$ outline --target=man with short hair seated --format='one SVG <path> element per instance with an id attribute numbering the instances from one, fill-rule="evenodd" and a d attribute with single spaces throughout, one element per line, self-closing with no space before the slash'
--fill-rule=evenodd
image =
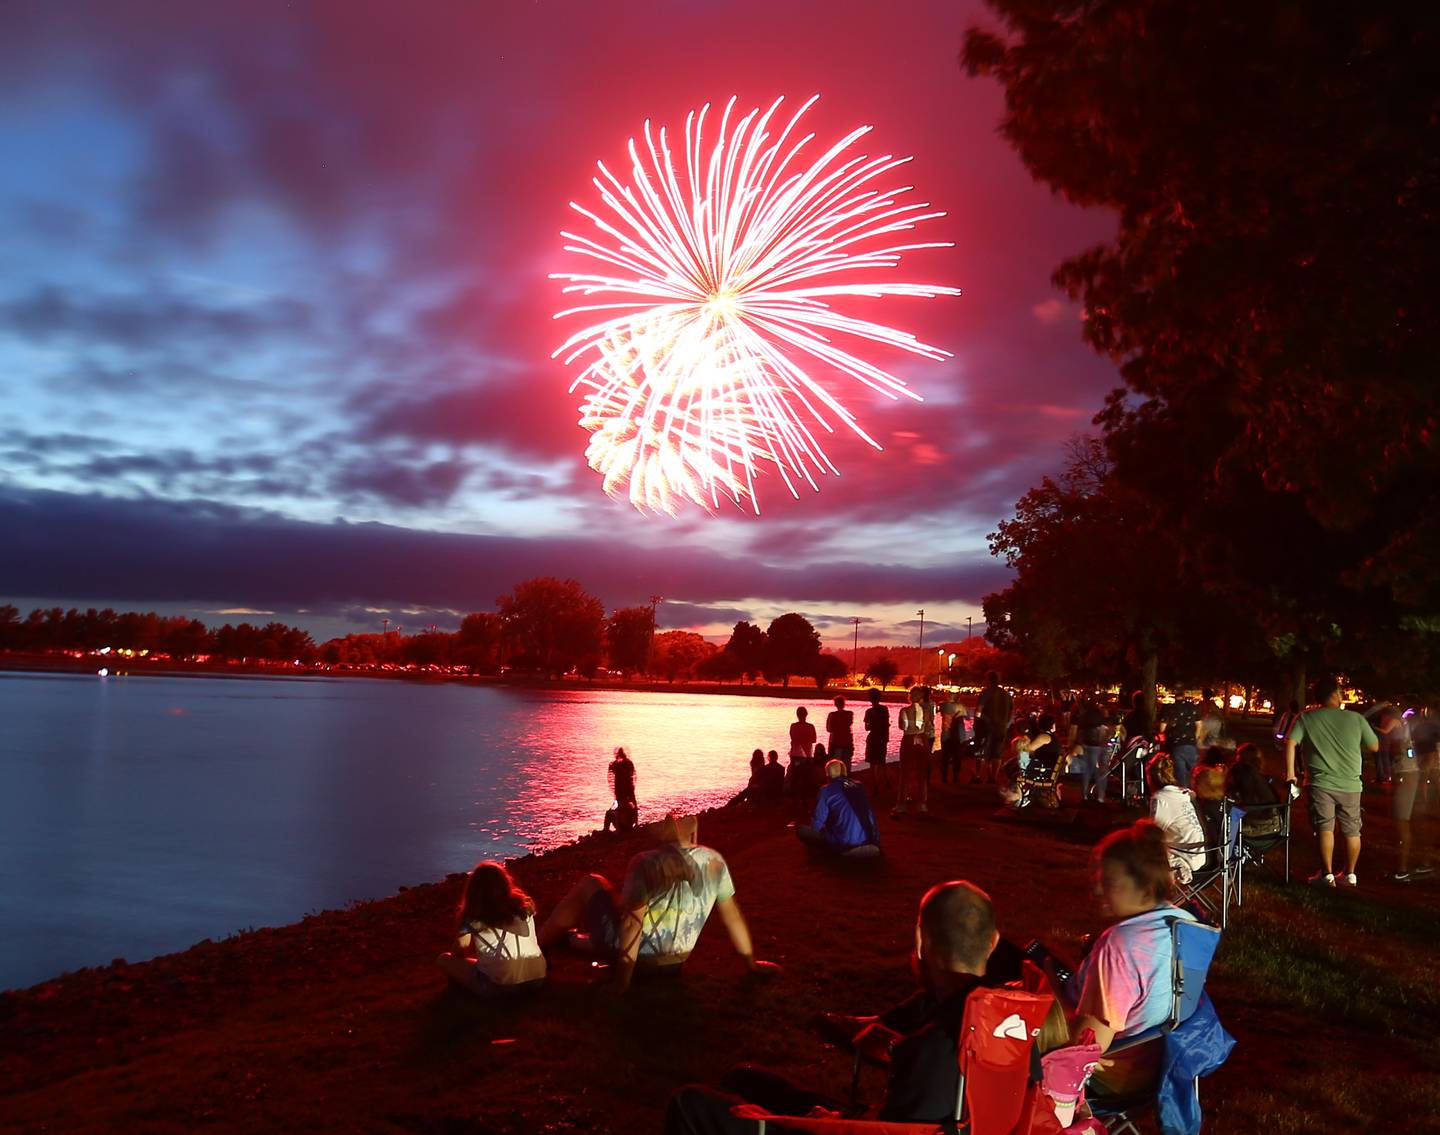
<path id="1" fill-rule="evenodd" d="M 915 931 L 915 957 L 921 985 L 916 993 L 878 1018 L 829 1018 L 865 1027 L 854 1040 L 859 1047 L 889 1052 L 889 1078 L 885 1098 L 874 1118 L 890 1122 L 953 1123 L 959 1090 L 958 1036 L 967 998 L 979 986 L 991 984 L 985 977 L 986 965 L 999 939 L 992 902 L 987 894 L 967 881 L 951 881 L 934 886 L 921 900 Z M 756 1104 L 777 1115 L 843 1114 L 844 1104 L 796 1086 L 774 1072 L 744 1064 L 728 1073 L 718 1089 L 705 1085 L 688 1085 L 672 1094 L 666 1111 L 665 1135 L 753 1135 L 755 1122 L 732 1115 L 732 1108 L 745 1102 Z"/>
<path id="2" fill-rule="evenodd" d="M 863 785 L 849 777 L 844 762 L 834 758 L 825 765 L 826 783 L 819 791 L 811 824 L 797 826 L 796 835 L 806 846 L 853 858 L 873 858 L 880 854 L 879 838 L 874 813 Z"/>

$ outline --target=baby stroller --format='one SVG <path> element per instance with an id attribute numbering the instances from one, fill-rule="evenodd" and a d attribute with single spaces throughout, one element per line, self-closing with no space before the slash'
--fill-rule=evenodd
<path id="1" fill-rule="evenodd" d="M 1035 804 L 1054 810 L 1060 806 L 1060 777 L 1067 761 L 1060 756 L 1060 746 L 1051 744 L 1052 753 L 1049 759 L 1021 758 L 1015 784 L 1018 794 L 1013 807 L 1019 809 Z"/>
<path id="2" fill-rule="evenodd" d="M 1144 772 L 1146 764 L 1159 748 L 1158 743 L 1151 737 L 1137 736 L 1126 742 L 1112 741 L 1104 774 L 1112 781 L 1118 778 L 1119 798 L 1124 804 L 1143 803 L 1145 796 Z"/>

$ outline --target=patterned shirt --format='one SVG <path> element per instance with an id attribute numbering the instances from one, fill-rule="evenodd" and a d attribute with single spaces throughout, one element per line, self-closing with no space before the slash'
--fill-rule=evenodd
<path id="1" fill-rule="evenodd" d="M 734 898 L 735 890 L 727 865 L 719 853 L 706 846 L 659 848 L 636 855 L 628 867 L 622 892 L 622 904 L 628 909 L 646 906 L 639 947 L 639 958 L 677 960 L 687 957 L 695 946 L 707 919 L 716 902 Z M 690 880 L 677 882 L 660 894 L 647 896 L 645 892 L 646 869 L 659 859 L 678 851 L 690 862 Z"/>

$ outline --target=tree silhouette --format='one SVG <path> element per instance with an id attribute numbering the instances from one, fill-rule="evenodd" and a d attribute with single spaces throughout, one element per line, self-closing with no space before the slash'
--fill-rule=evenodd
<path id="1" fill-rule="evenodd" d="M 587 593 L 577 581 L 542 577 L 522 582 L 496 602 L 507 648 L 514 657 L 552 676 L 559 676 L 572 668 L 593 668 L 601 654 L 604 625 L 604 609 L 599 600 Z"/>
<path id="2" fill-rule="evenodd" d="M 808 675 L 813 673 L 815 664 L 820 654 L 821 643 L 819 634 L 804 616 L 792 612 L 780 616 L 771 622 L 766 632 L 765 671 L 768 680 L 779 680 L 788 688 L 790 676 L 794 674 Z"/>
<path id="3" fill-rule="evenodd" d="M 1168 518 L 1187 583 L 1260 624 L 1240 652 L 1240 664 L 1285 666 L 1296 683 L 1316 661 L 1381 668 L 1380 644 L 1404 640 L 1410 658 L 1433 659 L 1440 630 L 1440 511 L 1413 506 L 1440 494 L 1440 390 L 1433 361 L 1440 356 L 1440 293 L 1432 279 L 1440 254 L 1440 179 L 1435 114 L 1440 82 L 1432 57 L 1440 31 L 1440 7 L 1381 0 L 1362 5 L 1173 4 L 1156 0 L 1078 6 L 1068 0 L 990 0 L 1006 27 L 967 32 L 963 60 L 971 74 L 996 77 L 1007 97 L 1002 129 L 1034 175 L 1073 202 L 1116 211 L 1116 236 L 1062 263 L 1055 282 L 1084 307 L 1083 334 L 1097 351 L 1118 363 L 1125 383 L 1100 417 L 1119 481 Z M 1257 533 L 1283 562 L 1277 580 L 1254 550 Z"/>
<path id="4" fill-rule="evenodd" d="M 849 672 L 848 667 L 844 660 L 833 654 L 823 653 L 816 658 L 811 674 L 815 682 L 817 689 L 824 689 L 829 682 L 845 678 Z"/>
<path id="5" fill-rule="evenodd" d="M 610 665 L 626 675 L 644 670 L 651 649 L 652 627 L 652 609 L 647 606 L 620 609 L 613 612 L 606 624 L 607 653 Z"/>
<path id="6" fill-rule="evenodd" d="M 893 684 L 899 672 L 899 665 L 888 656 L 882 655 L 870 663 L 866 670 L 866 676 L 882 687 L 887 687 Z"/>
<path id="7" fill-rule="evenodd" d="M 739 664 L 740 672 L 751 679 L 764 672 L 767 648 L 767 639 L 766 632 L 757 626 L 747 621 L 741 620 L 736 623 L 724 650 L 735 658 Z"/>

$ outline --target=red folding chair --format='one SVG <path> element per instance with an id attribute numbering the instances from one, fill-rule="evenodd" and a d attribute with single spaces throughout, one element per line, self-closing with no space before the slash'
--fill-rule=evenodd
<path id="1" fill-rule="evenodd" d="M 959 1036 L 959 1086 L 955 1108 L 955 1125 L 961 1135 L 1013 1135 L 1022 1123 L 1022 1112 L 1026 1109 L 1031 1057 L 1039 1032 L 1054 999 L 1050 992 L 1036 992 L 1017 986 L 976 989 L 967 999 Z M 942 1135 L 947 1125 L 935 1123 L 900 1123 L 858 1119 L 777 1116 L 755 1105 L 745 1104 L 735 1106 L 731 1114 L 757 1123 L 757 1135 L 765 1135 L 768 1129 L 812 1135 Z"/>

